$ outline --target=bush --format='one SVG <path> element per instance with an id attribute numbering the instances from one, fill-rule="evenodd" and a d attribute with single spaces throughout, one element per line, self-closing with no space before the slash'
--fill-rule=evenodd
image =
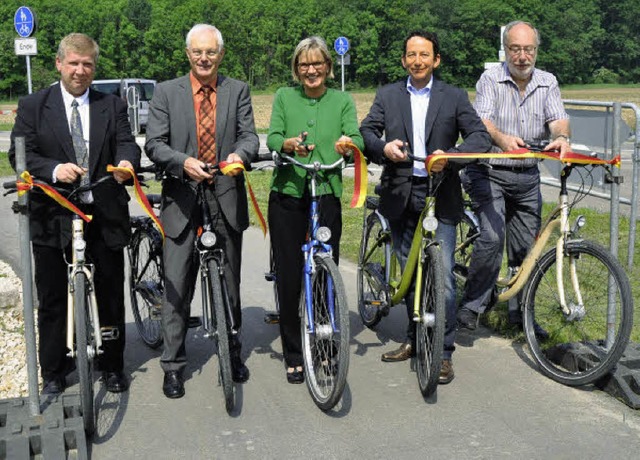
<path id="1" fill-rule="evenodd" d="M 592 73 L 593 79 L 593 83 L 598 84 L 616 84 L 620 82 L 620 76 L 615 72 L 604 67 L 600 67 Z"/>

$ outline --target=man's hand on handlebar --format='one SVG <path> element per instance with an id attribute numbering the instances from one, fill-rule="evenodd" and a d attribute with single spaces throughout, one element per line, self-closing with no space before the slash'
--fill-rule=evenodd
<path id="1" fill-rule="evenodd" d="M 560 151 L 560 158 L 562 159 L 566 153 L 571 151 L 571 146 L 566 137 L 563 135 L 558 137 L 548 144 L 544 150 L 546 151 L 551 150 Z"/>
<path id="2" fill-rule="evenodd" d="M 87 170 L 82 168 L 74 163 L 65 163 L 57 166 L 55 172 L 56 177 L 56 181 L 70 184 L 75 182 L 88 172 Z"/>
<path id="3" fill-rule="evenodd" d="M 500 133 L 494 140 L 497 146 L 505 152 L 516 150 L 527 146 L 526 142 L 520 137 L 516 136 L 512 136 L 507 134 Z"/>
<path id="4" fill-rule="evenodd" d="M 431 166 L 431 173 L 438 173 L 444 170 L 448 162 L 448 159 L 444 158 L 446 159 L 440 159 L 434 162 Z M 435 151 L 434 150 L 433 154 L 442 154 L 446 153 L 443 150 L 439 149 Z"/>
<path id="5" fill-rule="evenodd" d="M 213 175 L 209 171 L 208 165 L 201 161 L 193 157 L 188 157 L 184 163 L 184 171 L 190 178 L 199 183 L 205 180 L 209 180 L 213 179 Z"/>
<path id="6" fill-rule="evenodd" d="M 407 160 L 407 156 L 404 142 L 398 139 L 389 142 L 384 146 L 383 152 L 386 158 L 393 162 L 401 162 Z"/>
<path id="7" fill-rule="evenodd" d="M 243 163 L 243 161 L 241 157 L 236 153 L 230 153 L 228 156 L 226 161 L 229 163 Z M 226 175 L 231 176 L 235 176 L 242 173 L 244 169 L 238 168 L 233 168 L 226 173 Z"/>

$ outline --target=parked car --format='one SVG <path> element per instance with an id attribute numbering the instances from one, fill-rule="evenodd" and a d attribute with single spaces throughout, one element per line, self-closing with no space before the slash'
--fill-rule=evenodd
<path id="1" fill-rule="evenodd" d="M 156 84 L 156 80 L 146 79 L 127 78 L 125 79 L 94 80 L 91 86 L 93 89 L 104 93 L 117 95 L 126 101 L 127 91 L 129 87 L 137 87 L 139 95 L 139 122 L 141 131 L 145 131 L 147 123 L 149 103 L 153 96 Z"/>

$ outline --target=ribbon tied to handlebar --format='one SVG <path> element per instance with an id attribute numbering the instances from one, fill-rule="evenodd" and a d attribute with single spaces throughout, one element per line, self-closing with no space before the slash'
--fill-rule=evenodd
<path id="1" fill-rule="evenodd" d="M 538 159 L 559 161 L 566 164 L 601 165 L 612 165 L 620 168 L 621 161 L 619 155 L 610 160 L 605 160 L 587 155 L 574 152 L 567 152 L 561 157 L 560 152 L 556 151 L 536 151 L 525 148 L 518 149 L 505 152 L 493 153 L 452 153 L 434 154 L 428 155 L 425 161 L 425 165 L 430 175 L 432 165 L 437 161 L 441 159 L 497 159 L 501 158 L 518 159 L 536 158 Z"/>

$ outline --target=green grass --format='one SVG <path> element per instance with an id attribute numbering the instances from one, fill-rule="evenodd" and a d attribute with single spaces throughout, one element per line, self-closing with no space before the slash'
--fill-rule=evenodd
<path id="1" fill-rule="evenodd" d="M 15 175 L 15 172 L 11 166 L 9 161 L 8 158 L 8 153 L 6 152 L 0 152 L 0 176 L 10 176 Z"/>

